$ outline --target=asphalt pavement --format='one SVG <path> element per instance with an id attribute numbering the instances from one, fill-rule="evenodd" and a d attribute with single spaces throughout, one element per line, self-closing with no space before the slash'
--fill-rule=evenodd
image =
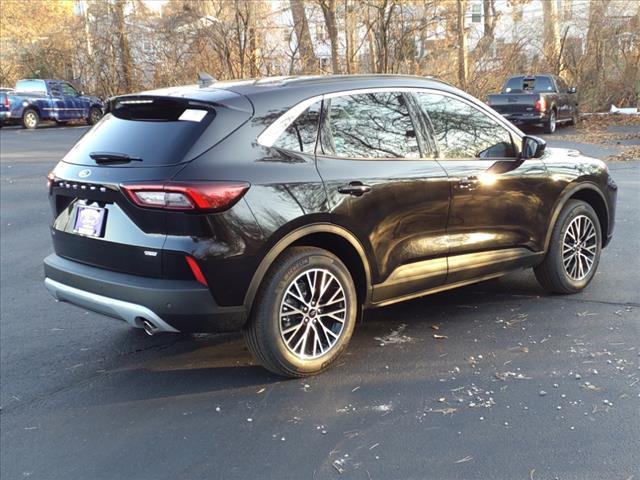
<path id="1" fill-rule="evenodd" d="M 335 367 L 319 376 L 302 380 L 283 380 L 254 365 L 238 335 L 161 335 L 150 337 L 117 321 L 53 300 L 43 287 L 42 259 L 52 251 L 48 228 L 52 216 L 46 198 L 45 176 L 86 128 L 0 129 L 0 387 L 0 476 L 4 479 L 312 479 L 576 479 L 640 479 L 640 288 L 640 162 L 613 163 L 609 166 L 619 187 L 617 223 L 613 242 L 603 253 L 598 274 L 585 292 L 570 296 L 548 296 L 539 288 L 531 271 L 518 272 L 496 280 L 368 312 L 355 331 L 350 347 Z M 591 155 L 608 155 L 601 147 L 580 144 L 578 139 L 569 146 L 585 149 Z M 568 145 L 548 137 L 550 147 Z"/>

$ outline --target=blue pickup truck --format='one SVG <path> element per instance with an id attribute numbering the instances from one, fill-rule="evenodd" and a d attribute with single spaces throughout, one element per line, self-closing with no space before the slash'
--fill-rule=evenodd
<path id="1" fill-rule="evenodd" d="M 104 113 L 104 104 L 99 97 L 85 95 L 66 81 L 42 79 L 24 79 L 17 82 L 12 92 L 0 92 L 0 124 L 19 123 L 25 128 L 32 129 L 37 128 L 41 121 L 52 120 L 61 125 L 73 120 L 83 120 L 92 125 L 98 122 Z"/>

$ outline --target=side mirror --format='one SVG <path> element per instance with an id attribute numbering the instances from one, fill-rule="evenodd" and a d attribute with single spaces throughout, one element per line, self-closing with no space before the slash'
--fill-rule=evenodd
<path id="1" fill-rule="evenodd" d="M 573 86 L 574 87 L 569 87 L 568 92 L 568 93 L 573 94 L 577 93 L 577 87 Z"/>
<path id="2" fill-rule="evenodd" d="M 540 158 L 544 153 L 546 147 L 546 143 L 543 139 L 533 136 L 524 136 L 522 140 L 522 150 L 520 155 L 520 159 L 524 160 L 532 158 Z"/>
<path id="3" fill-rule="evenodd" d="M 85 93 L 81 90 L 79 91 L 78 92 L 78 96 L 83 96 L 84 94 Z"/>

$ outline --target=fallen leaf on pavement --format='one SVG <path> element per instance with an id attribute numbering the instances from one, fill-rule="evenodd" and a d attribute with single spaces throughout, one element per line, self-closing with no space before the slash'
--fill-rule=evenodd
<path id="1" fill-rule="evenodd" d="M 456 464 L 467 462 L 472 460 L 474 458 L 471 456 L 467 456 L 454 462 Z"/>

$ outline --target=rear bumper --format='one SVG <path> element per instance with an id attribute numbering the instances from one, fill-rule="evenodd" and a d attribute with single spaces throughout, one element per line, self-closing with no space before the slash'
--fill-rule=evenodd
<path id="1" fill-rule="evenodd" d="M 44 259 L 45 286 L 56 299 L 68 302 L 86 309 L 125 321 L 135 327 L 142 328 L 145 320 L 152 323 L 158 332 L 224 332 L 240 330 L 246 319 L 245 307 L 222 307 L 216 304 L 209 290 L 195 281 L 185 280 L 164 280 L 119 273 L 88 266 L 53 254 Z"/>
<path id="2" fill-rule="evenodd" d="M 10 118 L 11 116 L 11 115 L 10 111 L 0 111 L 0 121 L 4 121 Z"/>
<path id="3" fill-rule="evenodd" d="M 537 124 L 545 122 L 549 119 L 549 115 L 546 113 L 509 113 L 507 114 L 501 114 L 504 118 L 515 124 Z"/>

